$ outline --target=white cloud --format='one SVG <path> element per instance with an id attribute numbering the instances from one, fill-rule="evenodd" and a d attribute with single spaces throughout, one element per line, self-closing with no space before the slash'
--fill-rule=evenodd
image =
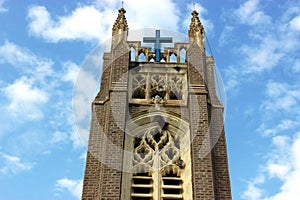
<path id="1" fill-rule="evenodd" d="M 240 69 L 239 71 L 238 67 L 234 66 L 229 66 L 225 71 L 225 77 L 227 78 L 225 84 L 225 88 L 226 90 L 230 90 L 237 87 L 239 84 L 239 76 L 241 75 L 240 73 Z"/>
<path id="2" fill-rule="evenodd" d="M 272 145 L 271 154 L 268 155 L 268 159 L 263 167 L 262 165 L 258 176 L 254 180 L 248 183 L 248 187 L 243 193 L 241 197 L 248 200 L 250 199 L 256 200 L 260 199 L 269 200 L 281 200 L 285 199 L 292 200 L 298 200 L 300 195 L 299 185 L 300 183 L 300 132 L 296 133 L 294 137 L 282 136 L 277 136 L 272 139 Z M 275 178 L 279 179 L 281 182 L 281 186 L 278 191 L 278 192 L 273 195 L 267 195 L 266 191 L 263 189 L 263 185 L 266 181 L 270 181 Z M 263 173 L 268 174 L 268 179 L 261 174 Z M 263 179 L 260 177 L 264 177 Z"/>
<path id="3" fill-rule="evenodd" d="M 293 70 L 296 72 L 300 72 L 300 60 L 298 59 L 296 60 L 295 60 L 292 66 L 293 66 Z"/>
<path id="4" fill-rule="evenodd" d="M 74 131 L 73 131 L 71 135 L 71 139 L 73 142 L 73 147 L 76 148 L 81 147 L 83 145 L 85 147 L 89 146 L 88 145 L 89 130 L 85 128 L 87 128 L 88 127 L 84 124 L 79 122 L 76 127 Z"/>
<path id="5" fill-rule="evenodd" d="M 299 14 L 300 8 L 300 7 L 295 4 L 294 6 L 288 7 L 286 11 L 283 15 L 282 20 L 285 21 L 291 20 L 291 18 L 298 14 Z"/>
<path id="6" fill-rule="evenodd" d="M 280 136 L 276 136 L 272 138 L 272 144 L 278 149 L 283 149 L 287 147 L 290 141 L 290 138 L 288 136 L 278 135 Z"/>
<path id="7" fill-rule="evenodd" d="M 50 150 L 46 150 L 41 153 L 44 155 L 51 155 L 52 152 Z"/>
<path id="8" fill-rule="evenodd" d="M 10 112 L 8 112 L 14 115 L 16 115 L 21 114 L 26 117 L 30 119 L 38 119 L 42 117 L 43 117 L 43 115 L 40 106 L 44 105 L 48 100 L 48 94 L 39 88 L 33 85 L 33 81 L 25 77 L 20 77 L 22 78 L 18 79 L 13 83 L 1 89 L 6 97 L 9 101 L 10 102 L 7 108 Z"/>
<path id="9" fill-rule="evenodd" d="M 242 199 L 249 200 L 257 200 L 261 199 L 261 198 L 263 194 L 263 190 L 258 187 L 257 184 L 260 184 L 264 182 L 265 181 L 265 177 L 262 175 L 260 175 L 253 180 L 249 182 L 248 181 L 247 188 L 243 193 L 241 196 Z"/>
<path id="10" fill-rule="evenodd" d="M 33 120 L 38 120 L 46 117 L 49 124 L 52 124 L 55 129 L 47 132 L 54 132 L 54 136 L 48 135 L 52 144 L 61 142 L 66 136 L 58 133 L 65 132 L 65 127 L 69 126 L 73 127 L 72 102 L 71 96 L 72 94 L 72 89 L 66 93 L 66 82 L 74 84 L 76 82 L 79 69 L 79 66 L 72 62 L 71 61 L 63 62 L 61 70 L 55 71 L 52 69 L 53 63 L 51 60 L 39 57 L 27 49 L 10 42 L 6 41 L 0 46 L 0 63 L 4 63 L 3 67 L 11 66 L 18 70 L 23 76 L 17 78 L 11 83 L 1 82 L 0 95 L 5 98 L 6 101 L 0 107 L 5 111 L 4 115 L 11 116 L 17 116 L 21 115 L 24 117 L 18 122 L 27 123 L 26 119 Z M 93 88 L 97 86 L 97 81 L 91 83 L 94 79 L 90 80 L 87 76 L 79 76 L 84 83 L 80 90 L 85 94 L 88 90 L 83 87 Z M 75 136 L 71 134 L 67 134 L 69 140 L 73 141 L 75 147 L 79 146 L 79 143 Z M 92 99 L 84 99 L 86 104 L 85 108 L 87 116 L 85 116 L 88 121 L 89 107 Z M 1 125 L 3 130 L 4 126 L 7 131 L 14 125 L 9 118 L 6 125 Z M 94 92 L 92 88 L 92 95 L 94 95 Z M 50 108 L 52 112 L 48 112 Z"/>
<path id="11" fill-rule="evenodd" d="M 278 193 L 265 199 L 272 200 L 280 200 L 284 199 L 295 200 L 299 199 L 300 193 L 299 187 L 300 181 L 299 176 L 300 178 L 300 133 L 297 133 L 292 140 L 286 141 L 290 138 L 283 138 L 284 142 L 280 143 L 273 155 L 268 162 L 271 162 L 267 167 L 271 176 L 276 176 L 282 181 L 282 185 Z M 278 138 L 275 139 L 278 140 Z M 275 142 L 278 143 L 278 141 Z"/>
<path id="12" fill-rule="evenodd" d="M 236 10 L 232 11 L 233 15 L 242 23 L 246 23 L 249 27 L 244 28 L 240 31 L 246 31 L 247 34 L 245 40 L 250 39 L 248 43 L 243 43 L 239 46 L 234 47 L 236 55 L 235 56 L 242 59 L 237 59 L 236 67 L 232 68 L 227 68 L 226 71 L 227 82 L 233 85 L 229 89 L 236 87 L 241 83 L 248 80 L 253 80 L 249 75 L 259 74 L 269 72 L 275 68 L 280 70 L 283 69 L 291 69 L 298 73 L 298 61 L 292 59 L 293 57 L 297 58 L 300 44 L 299 35 L 296 31 L 291 31 L 291 14 L 299 13 L 299 9 L 293 8 L 286 11 L 280 16 L 281 20 L 275 20 L 268 16 L 266 16 L 261 8 L 259 0 L 249 0 L 244 3 Z M 255 16 L 260 16 L 264 16 L 257 20 L 252 19 Z M 232 77 L 232 72 L 239 75 L 235 77 Z M 232 26 L 228 22 L 226 26 Z M 255 25 L 261 25 L 259 26 L 252 27 Z M 238 26 L 234 28 L 238 30 Z M 255 13 L 261 13 L 256 15 Z M 269 23 L 273 21 L 275 23 Z"/>
<path id="13" fill-rule="evenodd" d="M 262 39 L 262 41 L 258 44 L 260 45 L 250 46 L 245 46 L 241 48 L 241 52 L 245 57 L 245 65 L 243 71 L 245 74 L 252 73 L 259 73 L 265 70 L 267 70 L 271 69 L 278 64 L 280 60 L 284 55 L 284 53 L 279 50 L 280 45 L 276 39 L 272 37 L 266 37 Z"/>
<path id="14" fill-rule="evenodd" d="M 219 38 L 219 46 L 222 47 L 228 44 L 232 41 L 232 34 L 231 34 L 234 29 L 234 27 L 232 26 L 225 26 Z"/>
<path id="15" fill-rule="evenodd" d="M 81 195 L 82 191 L 83 181 L 81 180 L 73 180 L 65 178 L 64 178 L 56 181 L 56 185 L 55 186 L 56 190 L 61 192 L 65 190 L 66 190 L 73 196 L 78 199 L 81 199 Z"/>
<path id="16" fill-rule="evenodd" d="M 261 199 L 262 193 L 261 195 L 262 191 L 262 190 L 255 185 L 256 184 L 249 183 L 247 186 L 247 190 L 242 193 L 244 194 L 240 197 L 243 199 L 248 200 L 257 200 Z"/>
<path id="17" fill-rule="evenodd" d="M 284 83 L 274 82 L 272 81 L 267 84 L 267 99 L 263 102 L 262 107 L 264 109 L 268 112 L 269 111 L 280 111 L 296 113 L 300 110 L 300 92 L 299 85 L 289 85 Z"/>
<path id="18" fill-rule="evenodd" d="M 79 68 L 74 62 L 64 62 L 61 70 L 55 72 L 52 68 L 53 63 L 51 60 L 37 56 L 26 48 L 22 47 L 10 42 L 6 41 L 0 46 L 0 63 L 4 63 L 3 67 L 13 66 L 22 76 L 17 78 L 11 83 L 1 82 L 0 94 L 3 99 L 1 107 L 4 116 L 23 116 L 22 118 L 18 118 L 18 122 L 24 125 L 24 123 L 33 123 L 33 120 L 39 120 L 43 118 L 47 118 L 48 123 L 55 127 L 51 130 L 44 131 L 44 135 L 45 137 L 34 140 L 28 140 L 25 145 L 23 139 L 21 142 L 22 144 L 20 148 L 24 148 L 24 146 L 34 146 L 31 144 L 45 144 L 45 138 L 53 144 L 59 143 L 66 139 L 73 141 L 75 147 L 79 143 L 69 134 L 63 134 L 69 131 L 65 130 L 67 126 L 73 127 L 72 110 L 72 101 L 71 97 L 72 93 L 72 89 L 66 90 L 66 82 L 74 83 L 78 72 Z M 1 125 L 1 130 L 6 130 L 4 134 L 10 131 L 15 126 L 15 122 L 9 117 L 3 125 Z M 54 136 L 50 135 L 50 132 L 54 132 Z M 19 148 L 18 144 L 17 146 L 11 148 Z"/>
<path id="19" fill-rule="evenodd" d="M 79 159 L 84 160 L 82 161 L 86 162 L 87 152 L 85 151 L 80 155 Z"/>
<path id="20" fill-rule="evenodd" d="M 270 175 L 271 177 L 276 176 L 282 179 L 282 178 L 286 176 L 286 175 L 290 169 L 290 166 L 279 163 L 269 163 L 267 167 Z"/>
<path id="21" fill-rule="evenodd" d="M 265 162 L 259 166 L 258 174 L 257 177 L 264 176 L 265 180 L 260 183 L 253 181 L 248 184 L 248 188 L 244 192 L 244 199 L 251 199 L 278 200 L 286 199 L 293 200 L 299 199 L 300 193 L 299 189 L 300 179 L 300 134 L 299 130 L 300 124 L 299 120 L 300 114 L 300 94 L 299 85 L 285 82 L 281 82 L 269 81 L 266 86 L 265 93 L 266 94 L 265 99 L 261 106 L 262 112 L 269 117 L 263 116 L 263 122 L 257 130 L 265 136 L 271 137 L 271 143 L 264 154 Z M 269 184 L 271 186 L 274 180 L 281 185 L 273 189 L 273 194 L 268 194 L 267 192 Z"/>
<path id="22" fill-rule="evenodd" d="M 99 39 L 103 34 L 103 27 L 105 27 L 109 24 L 107 24 L 101 20 L 105 17 L 92 6 L 88 6 L 80 7 L 73 11 L 70 15 L 57 17 L 58 21 L 54 21 L 51 17 L 51 15 L 45 7 L 41 6 L 31 6 L 28 12 L 29 28 L 29 32 L 35 36 L 39 36 L 51 42 L 57 42 L 61 40 L 69 40 L 80 39 L 88 41 L 89 40 Z"/>
<path id="23" fill-rule="evenodd" d="M 0 46 L 0 63 L 7 63 L 18 69 L 20 69 L 26 73 L 29 74 L 34 75 L 33 77 L 37 80 L 42 81 L 46 76 L 50 76 L 53 72 L 51 67 L 52 67 L 53 62 L 50 60 L 43 58 L 41 58 L 37 56 L 27 49 L 19 46 L 15 44 L 5 40 L 4 45 Z"/>
<path id="24" fill-rule="evenodd" d="M 3 4 L 5 3 L 5 0 L 0 0 L 0 13 L 7 12 L 8 10 L 9 9 L 5 8 Z"/>
<path id="25" fill-rule="evenodd" d="M 2 152 L 0 152 L 0 158 L 1 162 L 0 163 L 2 163 L 0 167 L 0 172 L 5 174 L 10 173 L 16 174 L 20 172 L 25 171 L 31 170 L 34 164 L 35 163 L 24 162 L 23 163 L 19 157 L 9 155 Z"/>
<path id="26" fill-rule="evenodd" d="M 274 127 L 272 128 L 266 128 L 266 125 L 264 123 L 260 125 L 260 127 L 256 130 L 261 133 L 262 133 L 263 136 L 267 136 L 274 135 L 278 133 L 282 133 L 289 130 L 292 130 L 300 125 L 300 123 L 297 121 L 292 120 L 288 119 L 284 119 Z"/>
<path id="27" fill-rule="evenodd" d="M 125 7 L 127 11 L 126 16 L 128 20 L 128 25 L 130 29 L 147 28 L 161 28 L 165 29 L 178 30 L 178 24 L 180 19 L 178 15 L 179 15 L 179 10 L 176 5 L 172 0 L 167 0 L 163 1 L 159 0 L 145 0 L 143 1 L 126 1 L 126 7 Z M 167 24 L 164 19 L 170 19 Z M 117 19 L 115 15 L 114 20 Z"/>
<path id="28" fill-rule="evenodd" d="M 53 135 L 50 141 L 50 143 L 54 143 L 54 144 L 63 142 L 67 142 L 66 141 L 68 138 L 68 134 L 63 132 L 57 131 L 53 134 Z"/>
<path id="29" fill-rule="evenodd" d="M 285 83 L 281 83 L 270 81 L 267 83 L 266 90 L 267 97 L 268 97 L 272 98 L 277 97 L 283 94 L 284 91 L 287 91 L 288 87 L 289 86 Z"/>
<path id="30" fill-rule="evenodd" d="M 96 93 L 96 89 L 99 83 L 97 81 L 97 74 L 99 73 L 99 69 L 93 65 L 89 65 L 88 63 L 83 65 L 78 74 L 75 84 L 74 88 L 73 101 L 73 114 L 76 125 L 75 131 L 71 134 L 71 138 L 75 147 L 82 145 L 82 142 L 86 147 L 89 133 L 89 128 L 91 116 L 91 103 L 95 97 Z"/>
<path id="31" fill-rule="evenodd" d="M 95 96 L 95 90 L 98 84 L 98 83 L 92 72 L 87 71 L 83 69 L 81 69 L 78 74 L 76 81 L 74 94 L 73 99 L 73 106 L 75 117 L 78 121 L 82 121 L 86 119 L 91 114 L 85 109 L 90 105 L 93 100 Z"/>
<path id="32" fill-rule="evenodd" d="M 117 1 L 97 1 L 91 5 L 81 6 L 72 11 L 70 14 L 63 16 L 51 16 L 46 7 L 34 5 L 30 7 L 28 11 L 29 31 L 32 35 L 42 38 L 50 42 L 58 42 L 64 40 L 104 41 L 111 33 L 112 26 L 117 17 L 117 7 L 120 7 Z M 141 28 L 146 28 L 144 26 L 178 30 L 178 25 L 179 19 L 178 14 L 178 10 L 172 0 L 167 0 L 163 1 L 157 0 L 147 0 L 143 1 L 130 1 L 126 2 L 126 11 L 127 9 L 126 17 L 131 30 Z M 161 19 L 162 17 L 168 19 L 173 19 L 166 23 Z M 158 4 L 161 6 L 156 7 L 149 12 L 149 8 L 150 8 Z"/>
<path id="33" fill-rule="evenodd" d="M 272 144 L 274 148 L 273 148 L 271 152 L 264 168 L 266 168 L 264 170 L 269 174 L 270 178 L 276 177 L 282 180 L 287 174 L 291 169 L 291 164 L 289 161 L 290 157 L 289 146 L 291 142 L 291 138 L 285 135 L 279 135 L 272 138 Z"/>
<path id="34" fill-rule="evenodd" d="M 64 74 L 62 76 L 62 80 L 64 81 L 68 81 L 74 83 L 75 83 L 79 70 L 79 69 L 78 65 L 72 62 L 65 62 L 63 65 L 63 69 L 65 70 Z"/>
<path id="35" fill-rule="evenodd" d="M 260 109 L 264 115 L 262 124 L 257 128 L 257 132 L 261 133 L 264 136 L 274 136 L 280 134 L 288 134 L 292 131 L 300 127 L 299 116 L 300 118 L 300 92 L 298 83 L 294 85 L 290 84 L 281 82 L 269 81 L 266 86 L 265 93 L 266 94 L 265 99 L 260 106 Z"/>
<path id="36" fill-rule="evenodd" d="M 35 65 L 41 62 L 33 53 L 26 49 L 18 46 L 13 43 L 10 42 L 6 40 L 2 46 L 0 46 L 0 62 L 3 63 L 8 63 L 14 66 L 15 67 L 19 67 L 31 65 Z"/>
<path id="37" fill-rule="evenodd" d="M 277 126 L 279 130 L 287 130 L 292 129 L 300 123 L 298 121 L 294 121 L 286 119 L 287 120 L 282 120 L 280 124 L 277 125 L 279 126 Z"/>
<path id="38" fill-rule="evenodd" d="M 298 15 L 298 16 L 292 19 L 289 23 L 291 29 L 296 31 L 300 31 L 300 15 Z"/>
<path id="39" fill-rule="evenodd" d="M 242 23 L 244 23 L 253 26 L 261 24 L 270 24 L 271 22 L 271 18 L 264 13 L 259 7 L 259 0 L 248 0 L 243 4 L 235 11 L 236 19 Z"/>

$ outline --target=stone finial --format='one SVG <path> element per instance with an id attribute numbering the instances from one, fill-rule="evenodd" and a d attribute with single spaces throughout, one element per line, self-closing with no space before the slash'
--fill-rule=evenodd
<path id="1" fill-rule="evenodd" d="M 198 45 L 204 47 L 204 43 L 205 31 L 203 26 L 198 16 L 199 13 L 195 10 L 191 13 L 192 17 L 190 27 L 188 34 L 190 42 L 196 41 Z"/>
<path id="2" fill-rule="evenodd" d="M 128 26 L 127 21 L 125 16 L 126 10 L 122 7 L 123 8 L 119 9 L 119 13 L 117 18 L 113 26 L 112 31 L 112 36 L 114 36 L 118 34 L 122 34 L 124 32 L 128 31 Z"/>

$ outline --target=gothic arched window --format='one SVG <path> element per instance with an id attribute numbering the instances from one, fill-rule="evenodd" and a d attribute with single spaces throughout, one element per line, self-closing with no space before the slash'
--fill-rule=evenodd
<path id="1" fill-rule="evenodd" d="M 191 194 L 188 183 L 190 182 L 191 175 L 190 156 L 190 152 L 187 141 L 188 141 L 189 133 L 184 133 L 166 120 L 164 116 L 157 114 L 150 117 L 151 119 L 151 124 L 146 125 L 148 128 L 139 127 L 142 132 L 136 131 L 132 132 L 134 136 L 130 138 L 126 145 L 131 146 L 132 152 L 131 158 L 126 159 L 127 164 L 131 165 L 130 170 L 133 173 L 126 180 L 131 182 L 130 199 L 134 200 L 145 199 L 159 200 L 170 199 L 184 199 L 185 194 L 187 196 Z"/>
<path id="2" fill-rule="evenodd" d="M 180 51 L 180 63 L 185 63 L 186 61 L 186 51 L 183 47 Z"/>
<path id="3" fill-rule="evenodd" d="M 177 55 L 176 57 L 175 53 L 172 53 L 170 56 L 170 62 L 177 62 Z"/>
<path id="4" fill-rule="evenodd" d="M 146 57 L 144 53 L 143 52 L 139 54 L 138 59 L 139 62 L 145 62 L 146 61 Z"/>
<path id="5" fill-rule="evenodd" d="M 134 47 L 131 47 L 130 50 L 130 61 L 134 61 L 132 62 L 136 61 L 136 51 Z"/>

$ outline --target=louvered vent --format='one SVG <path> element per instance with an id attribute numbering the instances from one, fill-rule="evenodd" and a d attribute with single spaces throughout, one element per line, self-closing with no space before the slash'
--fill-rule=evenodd
<path id="1" fill-rule="evenodd" d="M 147 173 L 136 173 L 138 174 L 134 174 L 132 178 L 132 182 L 131 189 L 132 187 L 131 199 L 134 200 L 152 200 L 153 185 L 152 176 Z"/>
<path id="2" fill-rule="evenodd" d="M 162 199 L 166 199 L 170 200 L 174 199 L 178 200 L 182 200 L 183 198 L 182 191 L 183 193 L 182 182 L 182 181 L 179 175 L 175 174 L 174 175 L 171 171 L 170 173 L 168 173 L 163 176 L 162 177 L 163 182 L 162 189 L 163 190 Z"/>

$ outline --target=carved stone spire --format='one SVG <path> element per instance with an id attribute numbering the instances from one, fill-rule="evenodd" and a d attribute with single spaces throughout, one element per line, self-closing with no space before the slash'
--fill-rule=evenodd
<path id="1" fill-rule="evenodd" d="M 189 41 L 192 42 L 196 41 L 196 43 L 200 46 L 205 47 L 204 43 L 205 31 L 203 26 L 200 20 L 199 19 L 198 15 L 199 13 L 195 10 L 191 13 L 192 17 L 190 27 L 189 32 L 188 30 Z"/>
<path id="2" fill-rule="evenodd" d="M 119 9 L 119 13 L 117 18 L 113 26 L 112 31 L 112 36 L 114 36 L 118 34 L 122 34 L 123 32 L 127 32 L 128 30 L 128 26 L 127 21 L 125 16 L 126 10 L 122 7 L 123 8 Z"/>

